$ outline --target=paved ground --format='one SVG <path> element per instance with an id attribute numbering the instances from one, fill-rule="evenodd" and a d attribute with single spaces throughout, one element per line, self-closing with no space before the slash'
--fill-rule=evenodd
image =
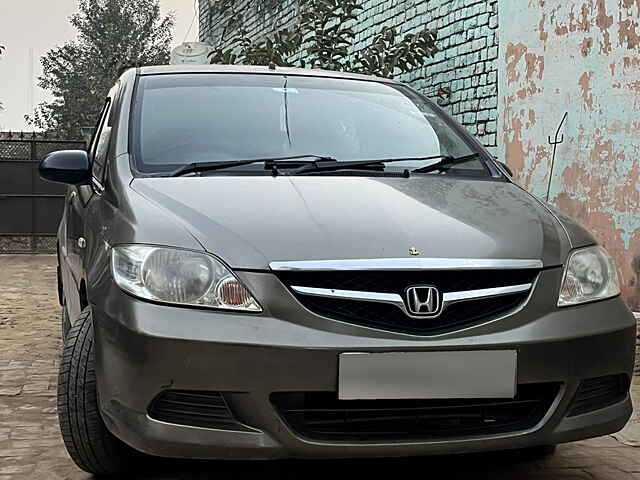
<path id="1" fill-rule="evenodd" d="M 55 296 L 55 258 L 51 256 L 0 256 L 0 480 L 19 479 L 87 479 L 91 477 L 77 469 L 66 454 L 57 427 L 55 400 L 57 359 L 60 342 L 59 309 Z M 277 479 L 324 478 L 348 471 L 374 479 L 388 478 L 406 472 L 413 476 L 441 478 L 542 479 L 640 479 L 640 449 L 625 445 L 611 436 L 560 446 L 555 456 L 545 460 L 532 462 L 512 454 L 501 454 L 429 458 L 406 460 L 382 460 L 326 462 L 292 461 L 264 463 L 218 463 L 168 462 L 158 467 L 158 473 L 145 478 L 200 480 L 211 478 L 247 478 L 254 475 Z M 619 438 L 630 444 L 636 443 L 640 448 L 640 413 L 636 412 L 635 420 Z M 640 406 L 640 379 L 636 377 L 635 392 L 636 404 Z"/>

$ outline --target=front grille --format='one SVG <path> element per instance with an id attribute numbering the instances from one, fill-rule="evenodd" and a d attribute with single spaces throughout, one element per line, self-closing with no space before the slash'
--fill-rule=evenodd
<path id="1" fill-rule="evenodd" d="M 398 307 L 388 304 L 331 298 L 296 295 L 299 301 L 307 308 L 317 314 L 346 322 L 384 330 L 395 331 L 417 335 L 438 334 L 479 323 L 514 309 L 526 299 L 528 292 L 518 294 L 459 303 L 450 305 L 439 317 L 431 319 L 417 319 L 409 317 Z"/>
<path id="2" fill-rule="evenodd" d="M 442 439 L 455 437 L 482 436 L 528 430 L 540 422 L 551 406 L 558 392 L 560 383 L 520 385 L 515 399 L 416 400 L 339 400 L 335 392 L 283 393 L 273 393 L 270 399 L 281 416 L 291 429 L 301 436 L 311 439 L 334 441 L 419 440 Z"/>
<path id="3" fill-rule="evenodd" d="M 246 430 L 245 426 L 239 423 L 233 416 L 220 392 L 168 390 L 159 394 L 152 402 L 149 407 L 148 412 L 151 418 L 169 423 L 207 428 L 241 431 Z"/>
<path id="4" fill-rule="evenodd" d="M 540 270 L 534 269 L 514 269 L 512 270 L 427 270 L 405 271 L 279 271 L 273 272 L 288 286 L 302 286 L 320 288 L 392 293 L 403 294 L 406 288 L 413 285 L 432 285 L 436 287 L 442 292 L 452 292 L 532 283 Z"/>
<path id="5" fill-rule="evenodd" d="M 568 414 L 569 417 L 586 413 L 601 409 L 619 402 L 625 399 L 629 390 L 630 382 L 629 377 L 624 374 L 593 378 L 581 381 Z"/>
<path id="6" fill-rule="evenodd" d="M 379 329 L 419 335 L 438 334 L 478 324 L 512 311 L 525 301 L 530 292 L 524 292 L 450 304 L 437 318 L 427 319 L 410 318 L 397 306 L 381 303 L 305 295 L 292 291 L 294 295 L 306 308 L 319 315 L 346 322 Z M 533 283 L 539 271 L 534 269 L 517 270 L 417 271 L 333 271 L 329 272 L 295 271 L 275 272 L 281 281 L 288 287 L 294 286 L 390 293 L 396 293 L 404 297 L 405 288 L 414 285 L 433 285 L 441 292 L 454 292 Z"/>

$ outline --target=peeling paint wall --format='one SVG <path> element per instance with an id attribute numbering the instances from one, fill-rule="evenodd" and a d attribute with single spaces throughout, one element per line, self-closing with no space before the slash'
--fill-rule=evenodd
<path id="1" fill-rule="evenodd" d="M 548 141 L 549 135 L 553 138 L 564 113 L 569 112 L 563 129 L 564 143 L 558 145 L 550 190 L 550 202 L 571 215 L 591 231 L 602 244 L 615 256 L 622 275 L 623 294 L 632 308 L 640 310 L 640 0 L 499 0 L 499 18 L 510 18 L 511 22 L 502 22 L 499 31 L 499 132 L 503 141 L 498 143 L 499 154 L 516 173 L 518 181 L 537 196 L 545 197 L 550 176 L 553 148 Z"/>

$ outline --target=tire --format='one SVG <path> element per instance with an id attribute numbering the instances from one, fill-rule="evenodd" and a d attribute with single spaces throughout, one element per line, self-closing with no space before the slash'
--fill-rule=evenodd
<path id="1" fill-rule="evenodd" d="M 57 405 L 60 428 L 65 446 L 70 456 L 80 469 L 98 476 L 106 477 L 132 472 L 132 468 L 143 456 L 127 446 L 108 431 L 99 412 L 96 388 L 94 343 L 91 313 L 89 309 L 85 309 L 68 332 L 64 344 L 60 366 L 58 382 Z"/>

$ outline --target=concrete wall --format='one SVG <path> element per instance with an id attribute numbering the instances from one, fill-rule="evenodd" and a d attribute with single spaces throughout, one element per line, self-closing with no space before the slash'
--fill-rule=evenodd
<path id="1" fill-rule="evenodd" d="M 553 149 L 547 138 L 553 135 L 564 113 L 568 111 L 568 119 L 563 129 L 564 141 L 557 149 L 555 166 L 551 182 L 550 201 L 579 220 L 615 255 L 622 274 L 624 294 L 632 308 L 640 309 L 640 0 L 566 0 L 562 2 L 546 0 L 500 0 L 499 15 L 503 21 L 499 32 L 500 52 L 499 64 L 500 130 L 499 154 L 516 172 L 518 180 L 537 196 L 546 194 Z"/>
<path id="2" fill-rule="evenodd" d="M 497 99 L 498 77 L 497 66 L 498 62 L 497 29 L 498 25 L 497 0 L 362 0 L 363 9 L 353 27 L 357 35 L 354 50 L 358 50 L 371 43 L 372 39 L 385 26 L 393 26 L 402 34 L 426 28 L 438 29 L 440 51 L 426 68 L 419 69 L 400 78 L 435 99 L 440 87 L 449 87 L 452 93 L 450 97 L 438 101 L 487 146 L 495 152 L 497 144 L 497 131 L 498 103 Z M 293 21 L 297 12 L 297 0 L 236 0 L 236 7 L 243 12 L 245 26 L 251 36 L 258 37 L 271 32 Z M 200 24 L 201 40 L 218 44 L 222 18 L 210 8 L 209 0 L 200 0 Z"/>

